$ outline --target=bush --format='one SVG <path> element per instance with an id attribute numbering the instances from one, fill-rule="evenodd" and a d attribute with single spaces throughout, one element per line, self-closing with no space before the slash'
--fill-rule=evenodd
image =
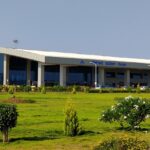
<path id="1" fill-rule="evenodd" d="M 136 93 L 141 93 L 140 85 L 138 84 L 136 89 Z"/>
<path id="2" fill-rule="evenodd" d="M 131 137 L 121 137 L 119 138 L 115 138 L 108 140 L 104 141 L 97 146 L 92 149 L 97 150 L 149 150 L 149 146 L 147 142 L 143 140 L 140 140 L 134 137 L 135 138 Z"/>
<path id="3" fill-rule="evenodd" d="M 127 92 L 130 92 L 128 93 L 132 92 L 132 90 L 131 86 L 128 86 L 127 88 Z"/>
<path id="4" fill-rule="evenodd" d="M 2 92 L 8 92 L 9 87 L 4 85 L 2 89 Z"/>
<path id="5" fill-rule="evenodd" d="M 46 89 L 44 85 L 41 89 L 41 93 L 44 94 L 46 94 Z"/>
<path id="6" fill-rule="evenodd" d="M 31 86 L 31 90 L 32 92 L 36 92 L 37 91 L 37 87 L 35 86 Z"/>
<path id="7" fill-rule="evenodd" d="M 88 86 L 84 86 L 82 91 L 85 93 L 88 93 L 90 89 Z"/>
<path id="8" fill-rule="evenodd" d="M 106 122 L 111 122 L 115 121 L 119 122 L 122 128 L 124 128 L 126 124 L 129 128 L 130 129 L 134 129 L 139 128 L 141 122 L 146 120 L 146 119 L 150 117 L 150 101 L 146 100 L 147 99 L 136 98 L 129 96 L 130 97 L 122 98 L 118 100 L 119 102 L 115 105 L 103 112 L 101 117 L 100 120 Z"/>
<path id="9" fill-rule="evenodd" d="M 31 90 L 31 86 L 27 85 L 25 86 L 24 87 L 24 92 L 30 92 Z"/>
<path id="10" fill-rule="evenodd" d="M 8 133 L 9 129 L 10 129 L 16 126 L 17 118 L 18 114 L 16 110 L 16 106 L 11 104 L 0 104 L 0 129 L 3 135 L 3 142 L 7 142 L 9 141 L 8 138 Z"/>
<path id="11" fill-rule="evenodd" d="M 14 94 L 15 90 L 15 87 L 13 86 L 9 86 L 8 93 L 10 94 Z"/>
<path id="12" fill-rule="evenodd" d="M 91 88 L 90 90 L 89 88 L 89 93 L 100 93 L 100 91 L 102 90 L 98 89 Z"/>
<path id="13" fill-rule="evenodd" d="M 72 90 L 72 94 L 76 94 L 77 90 L 76 91 L 76 87 L 73 87 Z"/>
<path id="14" fill-rule="evenodd" d="M 79 126 L 79 122 L 77 114 L 77 112 L 74 107 L 74 105 L 70 102 L 68 102 L 65 109 L 65 124 L 64 131 L 65 135 L 70 136 L 75 136 L 80 134 L 81 132 L 81 127 Z"/>

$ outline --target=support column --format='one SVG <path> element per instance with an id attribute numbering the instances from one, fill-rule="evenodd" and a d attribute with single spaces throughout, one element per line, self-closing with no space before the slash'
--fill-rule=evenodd
<path id="1" fill-rule="evenodd" d="M 98 69 L 99 79 L 99 85 L 104 86 L 105 84 L 105 72 L 104 68 L 99 67 Z"/>
<path id="2" fill-rule="evenodd" d="M 4 55 L 3 66 L 3 85 L 8 85 L 9 83 L 9 56 L 8 55 Z"/>
<path id="3" fill-rule="evenodd" d="M 29 60 L 27 60 L 27 85 L 30 85 L 31 83 L 31 61 Z"/>
<path id="4" fill-rule="evenodd" d="M 44 85 L 44 73 L 45 69 L 44 71 L 44 65 L 40 62 L 38 62 L 38 84 L 37 82 L 38 87 L 40 87 Z"/>
<path id="5" fill-rule="evenodd" d="M 124 82 L 125 86 L 130 86 L 130 70 L 129 69 L 125 71 L 125 81 Z"/>
<path id="6" fill-rule="evenodd" d="M 60 86 L 66 86 L 66 75 L 67 77 L 66 70 L 66 66 L 60 65 Z"/>
<path id="7" fill-rule="evenodd" d="M 150 71 L 148 71 L 148 82 L 147 84 L 150 88 Z"/>

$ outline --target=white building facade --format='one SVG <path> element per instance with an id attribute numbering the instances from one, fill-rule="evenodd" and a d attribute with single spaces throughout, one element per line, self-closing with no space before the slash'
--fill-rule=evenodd
<path id="1" fill-rule="evenodd" d="M 63 86 L 72 85 L 76 85 L 99 86 L 97 85 L 112 87 L 131 86 L 135 86 L 139 84 L 143 86 L 150 86 L 150 59 L 144 59 L 126 58 L 105 56 L 68 53 L 46 51 L 26 50 L 22 49 L 0 48 L 0 78 L 1 84 L 6 85 L 36 85 L 39 87 L 43 85 L 49 86 L 58 85 Z"/>

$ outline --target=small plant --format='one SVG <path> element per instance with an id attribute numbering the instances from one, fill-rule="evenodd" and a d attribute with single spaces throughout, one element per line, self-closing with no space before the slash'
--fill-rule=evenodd
<path id="1" fill-rule="evenodd" d="M 141 93 L 140 85 L 138 84 L 136 89 L 136 93 Z"/>
<path id="2" fill-rule="evenodd" d="M 149 146 L 147 142 L 143 140 L 141 140 L 135 137 L 118 137 L 120 138 L 115 138 L 109 139 L 100 143 L 99 145 L 94 147 L 93 150 L 149 150 Z"/>
<path id="3" fill-rule="evenodd" d="M 127 87 L 127 92 L 130 92 L 128 93 L 132 92 L 132 87 L 130 86 Z"/>
<path id="4" fill-rule="evenodd" d="M 9 129 L 10 129 L 16 126 L 18 113 L 17 114 L 16 106 L 11 104 L 0 104 L 0 129 L 3 135 L 3 143 L 8 142 L 9 142 L 8 135 L 8 133 Z"/>
<path id="5" fill-rule="evenodd" d="M 30 92 L 31 90 L 31 86 L 30 85 L 26 85 L 25 87 L 24 85 L 24 92 Z"/>
<path id="6" fill-rule="evenodd" d="M 83 88 L 83 92 L 86 93 L 88 93 L 90 89 L 88 86 L 84 86 Z"/>
<path id="7" fill-rule="evenodd" d="M 36 92 L 37 88 L 36 86 L 31 86 L 31 90 L 32 92 Z"/>
<path id="8" fill-rule="evenodd" d="M 140 128 L 140 124 L 143 120 L 144 121 L 150 117 L 150 101 L 146 100 L 147 99 L 136 98 L 129 96 L 128 97 L 122 98 L 118 100 L 119 102 L 115 105 L 103 112 L 101 117 L 100 120 L 106 122 L 111 122 L 115 121 L 119 122 L 122 128 L 125 128 L 126 124 L 129 128 L 130 129 L 135 129 Z"/>
<path id="9" fill-rule="evenodd" d="M 72 94 L 76 94 L 77 90 L 76 92 L 76 88 L 75 85 L 72 89 Z"/>
<path id="10" fill-rule="evenodd" d="M 68 102 L 65 109 L 65 124 L 64 131 L 65 135 L 70 136 L 75 136 L 80 134 L 81 132 L 81 127 L 79 126 L 79 122 L 77 114 L 77 112 L 74 107 L 73 103 L 69 102 Z"/>
<path id="11" fill-rule="evenodd" d="M 46 89 L 44 85 L 41 89 L 41 93 L 44 94 L 46 94 Z"/>
<path id="12" fill-rule="evenodd" d="M 13 86 L 9 86 L 8 93 L 10 94 L 14 94 L 15 90 L 15 87 Z"/>

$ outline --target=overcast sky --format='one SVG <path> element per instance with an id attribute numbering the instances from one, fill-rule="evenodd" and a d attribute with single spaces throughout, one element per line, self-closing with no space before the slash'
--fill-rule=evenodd
<path id="1" fill-rule="evenodd" d="M 27 49 L 32 49 L 56 51 L 69 52 L 75 52 L 82 53 L 106 55 L 128 57 L 146 58 L 150 58 L 150 0 L 0 0 L 0 47 L 15 47 Z M 12 41 L 15 39 L 16 39 L 20 42 L 15 45 Z"/>

